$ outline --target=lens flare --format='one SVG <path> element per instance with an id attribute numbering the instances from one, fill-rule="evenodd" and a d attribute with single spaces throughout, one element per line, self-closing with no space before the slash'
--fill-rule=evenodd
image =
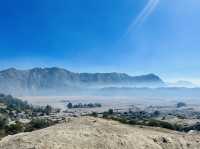
<path id="1" fill-rule="evenodd" d="M 160 0 L 149 0 L 149 1 L 144 8 L 139 14 L 133 21 L 129 26 L 127 32 L 126 31 L 125 36 L 127 35 L 137 27 L 141 25 L 152 13 L 156 8 L 159 3 Z"/>

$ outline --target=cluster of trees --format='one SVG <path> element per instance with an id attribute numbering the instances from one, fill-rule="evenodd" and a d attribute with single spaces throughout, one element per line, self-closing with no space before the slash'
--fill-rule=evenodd
<path id="1" fill-rule="evenodd" d="M 8 125 L 8 122 L 6 118 L 3 118 L 1 115 L 0 120 L 0 136 L 3 136 L 16 134 L 22 132 L 28 132 L 44 128 L 48 127 L 55 124 L 53 121 L 46 119 L 42 119 L 38 118 L 32 119 L 29 123 L 25 124 L 18 121 L 15 122 L 15 123 Z"/>
<path id="2" fill-rule="evenodd" d="M 113 110 L 114 109 L 109 109 L 109 110 L 103 113 L 103 118 L 110 119 L 121 122 L 121 123 L 133 125 L 139 125 L 146 126 L 157 127 L 164 128 L 172 130 L 181 131 L 186 131 L 186 130 L 182 125 L 174 124 L 163 121 L 158 120 L 150 118 L 136 117 L 138 118 L 132 117 L 127 117 L 122 115 L 120 116 L 115 114 Z M 98 114 L 94 112 L 90 115 L 93 116 L 98 116 Z M 154 113 L 156 116 L 160 114 L 159 113 L 158 111 L 154 111 L 156 112 Z M 200 123 L 199 125 L 196 125 L 195 128 L 198 128 L 199 128 L 200 131 Z M 187 129 L 187 131 L 191 130 L 191 127 Z M 194 128 L 193 126 L 192 128 Z M 194 129 L 196 130 L 198 129 Z"/>
<path id="3" fill-rule="evenodd" d="M 33 116 L 36 116 L 38 114 L 36 113 L 41 113 L 43 115 L 50 115 L 50 113 L 52 113 L 54 109 L 49 105 L 42 107 L 41 106 L 33 107 L 32 108 Z M 57 112 L 60 112 L 60 109 L 58 109 Z"/>
<path id="4" fill-rule="evenodd" d="M 32 106 L 30 105 L 25 101 L 23 101 L 19 99 L 15 98 L 10 95 L 8 95 L 0 94 L 0 103 L 2 103 L 6 105 L 8 109 L 13 110 L 19 111 L 23 111 L 29 109 L 31 109 Z"/>
<path id="5" fill-rule="evenodd" d="M 29 123 L 26 125 L 26 127 L 25 131 L 28 132 L 36 130 L 45 128 L 51 126 L 55 124 L 54 122 L 48 119 L 43 119 L 38 118 L 34 119 Z"/>
<path id="6" fill-rule="evenodd" d="M 180 131 L 184 131 L 183 126 L 181 125 L 169 123 L 167 122 L 154 119 L 142 119 L 140 120 L 136 119 L 138 120 L 134 119 L 129 119 L 122 117 L 108 117 L 113 120 L 118 121 L 125 124 L 135 125 L 148 126 L 153 127 L 157 127 L 173 130 Z"/>
<path id="7" fill-rule="evenodd" d="M 182 129 L 186 132 L 190 132 L 188 131 L 193 130 L 200 131 L 200 123 L 198 121 L 197 123 L 191 126 L 185 127 Z"/>
<path id="8" fill-rule="evenodd" d="M 36 106 L 38 107 L 28 104 L 28 102 L 20 100 L 20 99 L 15 98 L 10 95 L 8 95 L 0 94 L 0 103 L 2 103 L 6 105 L 7 106 L 7 110 L 9 111 L 13 111 L 13 110 L 18 112 L 22 112 L 22 111 L 26 112 L 29 111 L 29 112 L 34 114 L 38 113 L 42 113 L 48 115 L 53 111 L 53 108 L 49 105 L 42 107 L 44 106 Z M 0 111 L 0 112 L 4 112 L 2 111 Z"/>
<path id="9" fill-rule="evenodd" d="M 5 134 L 3 135 L 11 135 L 16 134 L 22 132 L 28 132 L 36 130 L 45 128 L 50 126 L 54 124 L 55 123 L 51 121 L 46 119 L 41 119 L 38 118 L 34 119 L 30 122 L 28 124 L 24 124 L 18 121 L 17 120 L 15 124 L 7 125 L 4 126 L 4 132 Z"/>
<path id="10" fill-rule="evenodd" d="M 113 116 L 114 112 L 114 110 L 112 109 L 107 110 L 109 111 L 103 112 L 103 118 L 108 118 Z"/>
<path id="11" fill-rule="evenodd" d="M 149 120 L 148 119 L 146 123 L 145 123 L 147 126 L 158 127 L 169 129 L 179 131 L 181 131 L 183 126 L 182 125 L 174 124 L 163 121 L 152 119 Z"/>
<path id="12" fill-rule="evenodd" d="M 92 104 L 94 103 L 84 104 L 81 103 L 73 105 L 70 101 L 67 105 L 68 109 L 77 108 L 92 108 L 101 107 L 103 106 L 99 103 L 96 103 Z"/>
<path id="13" fill-rule="evenodd" d="M 43 107 L 39 106 L 36 107 L 28 104 L 28 103 L 19 99 L 13 97 L 9 95 L 0 94 L 0 102 L 3 107 L 0 107 L 0 138 L 9 134 L 11 135 L 14 134 L 21 132 L 24 132 L 31 131 L 44 128 L 50 126 L 54 124 L 55 123 L 50 120 L 46 119 L 41 119 L 37 117 L 45 115 L 49 115 L 54 111 L 56 111 L 55 109 L 54 109 L 49 105 Z M 25 124 L 18 121 L 20 117 L 21 116 L 25 117 L 31 120 L 30 123 Z M 13 124 L 9 124 L 9 120 L 12 120 Z M 58 112 L 59 112 L 59 108 L 57 111 Z"/>

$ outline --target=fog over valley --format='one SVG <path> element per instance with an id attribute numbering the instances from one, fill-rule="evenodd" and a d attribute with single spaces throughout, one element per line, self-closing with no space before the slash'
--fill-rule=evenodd
<path id="1" fill-rule="evenodd" d="M 200 88 L 196 87 L 193 88 L 190 86 L 187 87 L 188 83 L 182 81 L 175 84 L 170 84 L 161 79 L 160 77 L 154 74 L 150 74 L 137 76 L 131 76 L 127 74 L 123 73 L 78 73 L 72 72 L 61 68 L 54 67 L 50 68 L 35 68 L 27 70 L 20 70 L 13 68 L 8 69 L 0 71 L 0 89 L 2 93 L 9 94 L 16 96 L 28 101 L 33 104 L 40 105 L 50 104 L 54 106 L 56 105 L 63 108 L 64 105 L 59 101 L 64 100 L 72 100 L 76 102 L 85 102 L 83 101 L 92 102 L 111 103 L 115 103 L 119 104 L 119 101 L 123 102 L 127 104 L 155 104 L 157 105 L 163 103 L 161 102 L 171 103 L 180 101 L 184 101 L 192 103 L 199 103 L 200 92 Z"/>

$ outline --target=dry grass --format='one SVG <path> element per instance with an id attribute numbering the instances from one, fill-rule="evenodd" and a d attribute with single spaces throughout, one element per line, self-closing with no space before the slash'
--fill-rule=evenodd
<path id="1" fill-rule="evenodd" d="M 190 135 L 162 129 L 155 129 L 146 127 L 142 128 L 121 124 L 117 122 L 100 119 L 93 118 L 89 117 L 82 117 L 80 118 L 76 118 L 70 119 L 65 123 L 54 126 L 41 130 L 35 131 L 30 133 L 26 133 L 20 134 L 13 136 L 9 136 L 3 139 L 0 143 L 0 148 L 3 149 L 200 149 L 200 135 Z"/>

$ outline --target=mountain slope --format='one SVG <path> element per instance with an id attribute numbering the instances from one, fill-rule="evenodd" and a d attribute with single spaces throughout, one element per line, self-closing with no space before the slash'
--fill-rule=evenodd
<path id="1" fill-rule="evenodd" d="M 29 92 L 33 91 L 42 90 L 54 89 L 59 90 L 73 88 L 90 86 L 107 85 L 146 85 L 144 86 L 153 85 L 162 85 L 164 84 L 162 80 L 157 76 L 153 74 L 144 75 L 140 76 L 130 76 L 126 74 L 122 73 L 77 73 L 71 72 L 67 70 L 53 67 L 55 68 L 36 68 L 28 70 L 19 70 L 12 68 L 6 70 L 0 71 L 0 89 L 2 92 L 15 94 L 15 92 Z"/>
<path id="2" fill-rule="evenodd" d="M 0 141 L 0 148 L 3 149 L 41 149 L 199 149 L 200 145 L 200 135 L 192 135 L 175 132 L 157 128 L 150 128 L 146 127 L 142 128 L 136 126 L 132 126 L 121 124 L 117 122 L 100 119 L 93 118 L 89 117 L 82 117 L 69 120 L 66 123 L 47 128 L 42 130 L 36 131 L 29 133 L 20 134 L 13 136 L 9 136 Z"/>

